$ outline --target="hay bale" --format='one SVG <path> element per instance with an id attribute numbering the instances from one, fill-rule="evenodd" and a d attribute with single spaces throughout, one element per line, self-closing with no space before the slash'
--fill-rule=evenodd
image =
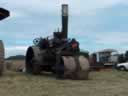
<path id="1" fill-rule="evenodd" d="M 25 66 L 24 61 L 25 60 L 8 60 L 10 61 L 6 61 L 6 69 L 11 71 L 20 72 L 24 69 Z"/>
<path id="2" fill-rule="evenodd" d="M 4 70 L 2 69 L 4 69 L 3 66 L 5 64 L 0 64 L 0 77 L 2 75 Z"/>
<path id="3" fill-rule="evenodd" d="M 2 75 L 4 70 L 4 54 L 5 56 L 4 51 L 4 46 L 2 40 L 0 40 L 0 75 Z"/>
<path id="4" fill-rule="evenodd" d="M 11 70 L 13 63 L 10 61 L 5 61 L 5 70 Z"/>
<path id="5" fill-rule="evenodd" d="M 17 64 L 16 69 L 17 72 L 23 72 L 24 66 L 24 64 Z"/>

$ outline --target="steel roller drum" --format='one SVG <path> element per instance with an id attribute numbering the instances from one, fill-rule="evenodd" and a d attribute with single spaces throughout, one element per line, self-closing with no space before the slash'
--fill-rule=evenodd
<path id="1" fill-rule="evenodd" d="M 64 66 L 64 77 L 67 78 L 78 79 L 83 80 L 81 79 L 85 80 L 83 79 L 88 79 L 89 72 L 90 68 L 88 60 L 83 56 L 75 56 L 77 57 L 69 56 L 63 56 Z"/>

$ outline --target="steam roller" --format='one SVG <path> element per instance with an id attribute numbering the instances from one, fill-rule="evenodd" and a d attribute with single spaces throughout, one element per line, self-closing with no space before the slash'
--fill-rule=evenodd
<path id="1" fill-rule="evenodd" d="M 5 56 L 4 51 L 4 47 L 3 42 L 4 41 L 0 40 L 0 75 L 2 75 L 4 68 L 4 54 Z M 9 11 L 3 8 L 0 8 L 0 21 L 8 17 L 9 15 Z"/>
<path id="2" fill-rule="evenodd" d="M 52 38 L 50 37 L 42 38 L 37 38 L 33 40 L 34 45 L 29 47 L 27 50 L 26 55 L 26 60 L 25 69 L 27 73 L 36 75 L 41 73 L 42 72 L 51 72 L 55 74 L 57 78 L 65 78 L 82 80 L 83 79 L 88 79 L 90 66 L 89 63 L 88 57 L 80 54 L 79 42 L 74 38 L 68 38 L 68 6 L 67 4 L 63 4 L 62 7 L 62 31 L 53 32 L 53 34 Z"/>

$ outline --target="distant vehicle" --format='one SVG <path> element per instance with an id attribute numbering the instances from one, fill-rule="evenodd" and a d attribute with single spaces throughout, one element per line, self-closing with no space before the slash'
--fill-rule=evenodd
<path id="1" fill-rule="evenodd" d="M 120 63 L 116 65 L 116 69 L 123 71 L 128 71 L 128 62 L 124 62 L 126 63 Z"/>
<path id="2" fill-rule="evenodd" d="M 118 52 L 118 51 L 114 49 L 106 49 L 99 51 L 92 54 L 91 53 L 90 59 L 91 69 L 96 69 L 109 68 L 113 68 L 111 67 L 115 64 L 117 64 L 118 60 L 118 55 L 119 57 Z"/>

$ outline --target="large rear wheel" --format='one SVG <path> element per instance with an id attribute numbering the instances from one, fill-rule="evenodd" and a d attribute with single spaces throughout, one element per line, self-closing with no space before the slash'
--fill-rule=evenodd
<path id="1" fill-rule="evenodd" d="M 35 46 L 31 46 L 33 47 L 29 47 L 26 54 L 26 62 L 25 67 L 27 68 L 25 68 L 27 73 L 32 74 L 39 74 L 41 70 L 39 69 L 41 69 L 40 66 L 40 61 L 39 63 L 40 57 L 39 56 L 40 52 L 39 48 Z"/>

